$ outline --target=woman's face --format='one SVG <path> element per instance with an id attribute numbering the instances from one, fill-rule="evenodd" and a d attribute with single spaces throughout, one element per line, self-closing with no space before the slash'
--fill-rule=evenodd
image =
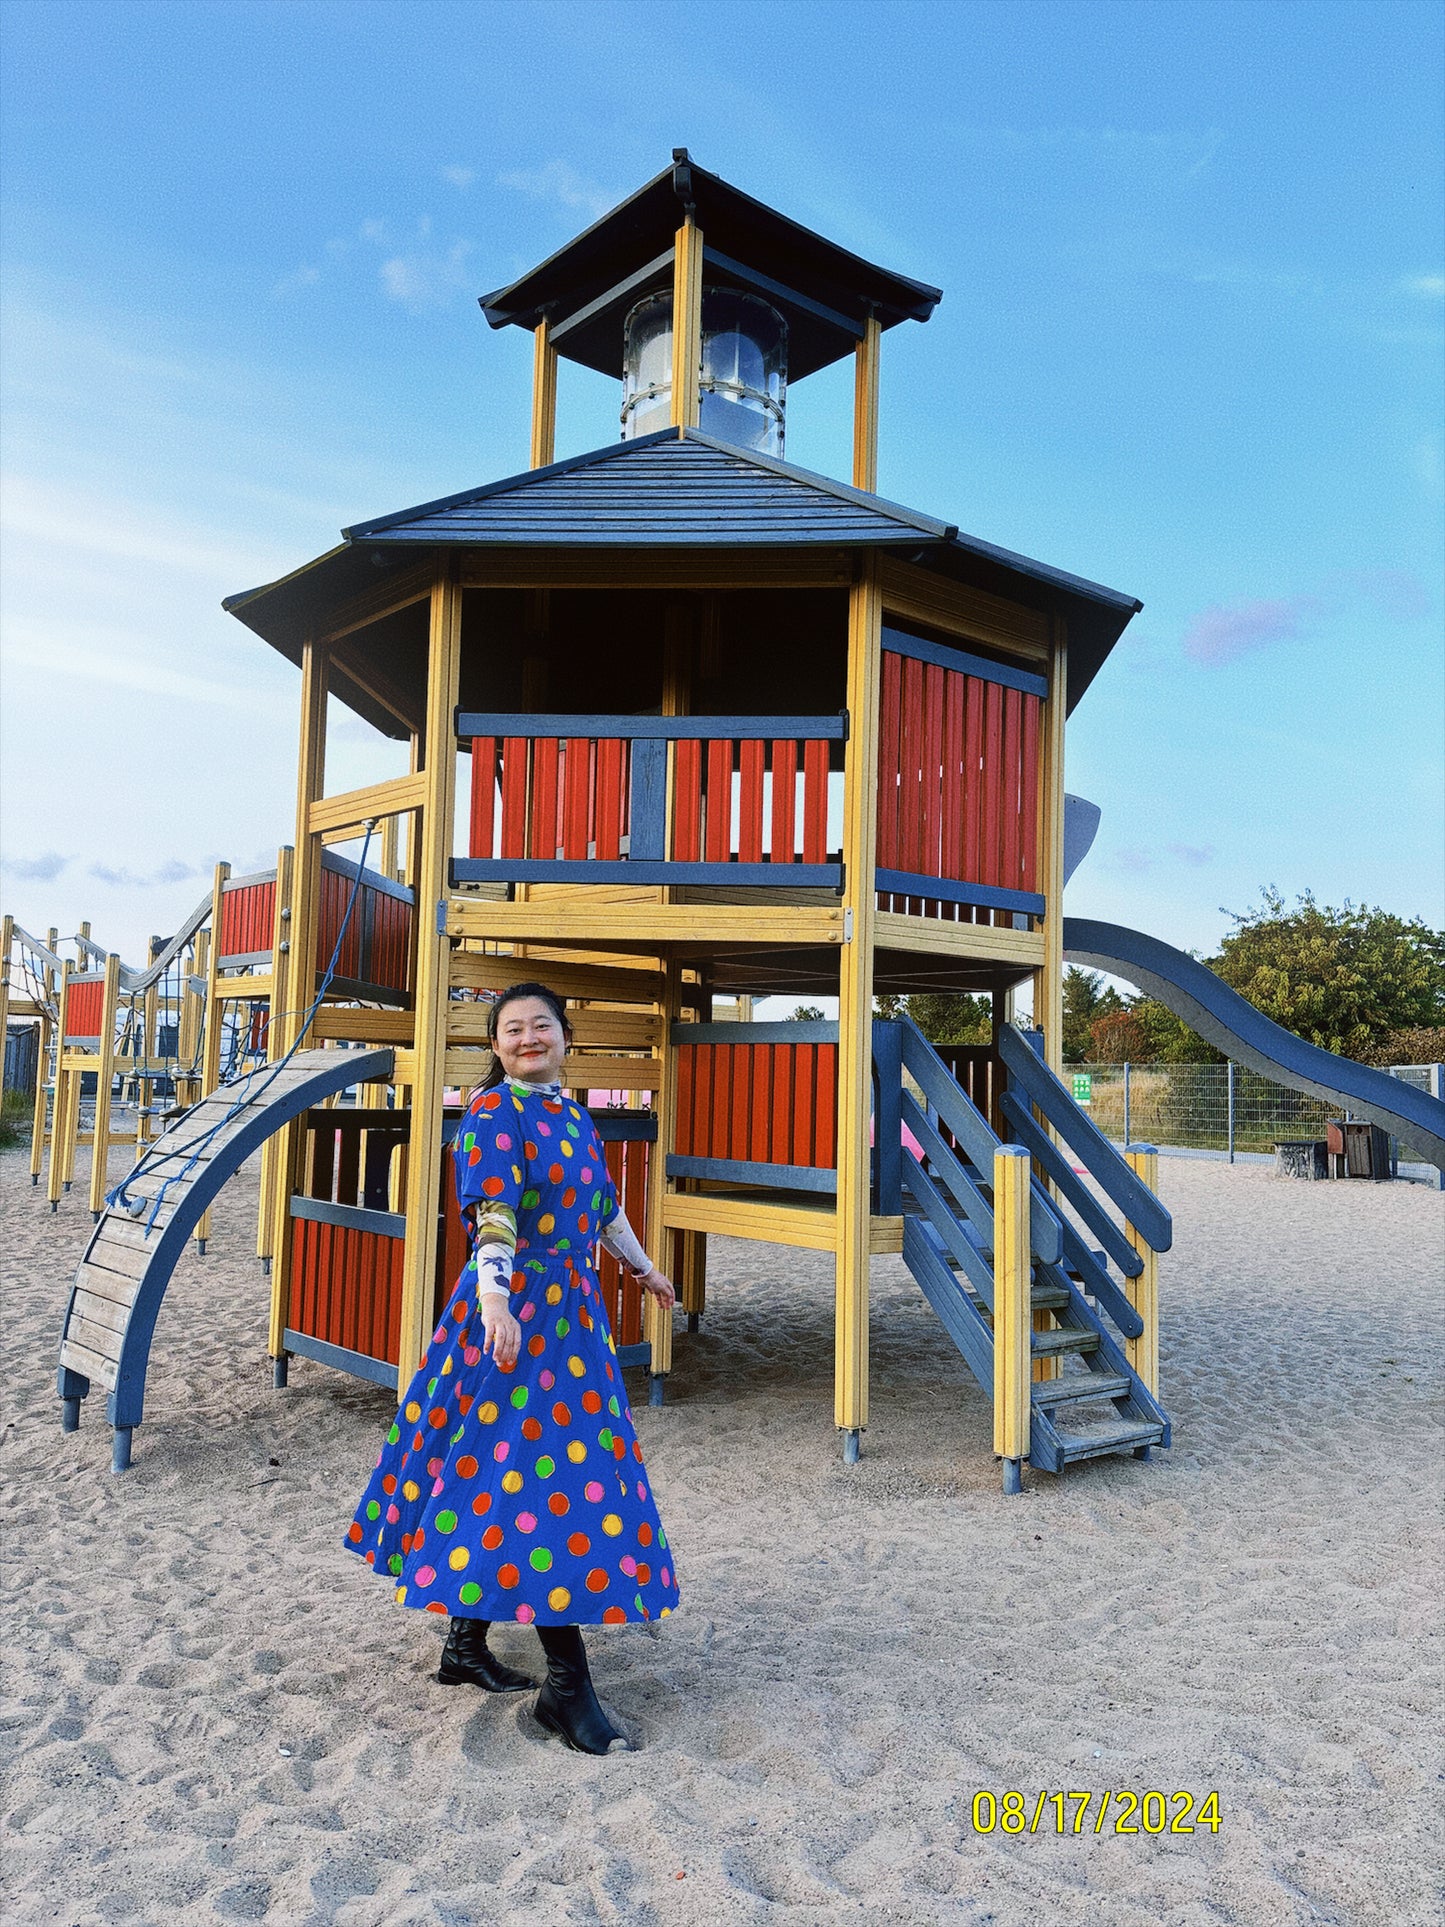
<path id="1" fill-rule="evenodd" d="M 561 1025 L 552 1009 L 539 997 L 525 997 L 510 1001 L 503 1006 L 497 1026 L 496 1051 L 506 1076 L 530 1083 L 553 1082 L 560 1077 L 566 1050 L 566 1039 Z"/>

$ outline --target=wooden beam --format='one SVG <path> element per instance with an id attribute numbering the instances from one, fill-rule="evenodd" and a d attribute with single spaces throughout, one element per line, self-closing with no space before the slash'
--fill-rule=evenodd
<path id="1" fill-rule="evenodd" d="M 662 997 L 663 975 L 657 970 L 633 970 L 584 963 L 553 961 L 530 952 L 525 958 L 477 953 L 458 949 L 451 956 L 451 986 L 499 992 L 518 980 L 536 978 L 562 997 L 651 1006 Z"/>
<path id="2" fill-rule="evenodd" d="M 318 1042 L 331 1040 L 412 1046 L 416 1019 L 411 1011 L 330 1004 L 318 1009 L 308 1036 Z"/>
<path id="3" fill-rule="evenodd" d="M 874 946 L 878 720 L 882 605 L 875 562 L 868 558 L 850 596 L 847 679 L 850 731 L 845 764 L 843 810 L 843 859 L 852 914 L 851 937 L 840 956 L 837 1163 L 838 1170 L 835 1315 L 835 1423 L 850 1437 L 846 1449 L 850 1458 L 868 1415 L 871 1054 Z"/>
<path id="4" fill-rule="evenodd" d="M 536 469 L 550 465 L 555 459 L 557 372 L 558 355 L 552 343 L 550 318 L 544 315 L 534 330 L 533 382 L 530 451 L 530 468 Z"/>
<path id="5" fill-rule="evenodd" d="M 276 1063 L 283 1053 L 281 1018 L 290 1003 L 289 989 L 292 983 L 290 935 L 295 853 L 290 845 L 278 850 L 275 882 L 272 945 L 272 992 L 269 1003 L 266 1038 L 268 1063 Z M 280 1148 L 274 1136 L 266 1139 L 261 1150 L 257 1235 L 257 1257 L 269 1266 L 274 1266 Z M 283 1346 L 284 1323 L 278 1327 L 275 1322 L 278 1309 L 273 1295 L 269 1349 L 272 1356 L 279 1356 Z"/>
<path id="6" fill-rule="evenodd" d="M 1127 1340 L 1125 1347 L 1127 1360 L 1153 1398 L 1159 1397 L 1159 1317 L 1157 1253 L 1135 1226 L 1128 1224 L 1125 1229 L 1130 1243 L 1144 1261 L 1144 1271 L 1134 1279 L 1125 1279 L 1125 1290 L 1130 1303 L 1144 1320 L 1144 1330 L 1138 1338 Z M 1126 1162 L 1149 1191 L 1158 1194 L 1158 1151 L 1150 1147 L 1124 1150 Z"/>
<path id="7" fill-rule="evenodd" d="M 88 1207 L 97 1219 L 103 1210 L 108 1183 L 108 1154 L 110 1146 L 111 1094 L 114 1075 L 116 1031 L 118 1013 L 120 956 L 112 952 L 106 960 L 102 998 L 99 1045 L 95 1060 L 96 1090 L 92 1134 L 92 1156 Z"/>
<path id="8" fill-rule="evenodd" d="M 277 865 L 277 928 L 285 927 L 285 952 L 278 941 L 273 962 L 286 958 L 286 994 L 273 1004 L 268 1035 L 268 1056 L 278 1060 L 294 1045 L 311 998 L 307 987 L 314 984 L 319 907 L 321 846 L 310 830 L 310 810 L 325 788 L 328 659 L 325 649 L 309 638 L 303 647 L 299 731 L 295 841 L 289 895 L 283 903 L 282 873 Z M 271 1178 L 271 1268 L 270 1354 L 278 1360 L 284 1356 L 284 1332 L 289 1324 L 289 1291 L 292 1247 L 289 1204 L 298 1157 L 305 1138 L 304 1120 L 296 1119 L 271 1140 L 275 1147 Z"/>
<path id="9" fill-rule="evenodd" d="M 367 821 L 409 812 L 420 807 L 427 790 L 425 772 L 418 772 L 316 800 L 310 804 L 304 830 L 313 835 L 327 835 L 336 830 L 359 830 Z"/>
<path id="10" fill-rule="evenodd" d="M 855 346 L 852 480 L 855 487 L 873 493 L 877 491 L 877 463 L 881 326 L 875 314 L 865 321 L 863 337 Z"/>
<path id="11" fill-rule="evenodd" d="M 1010 1145 L 995 1150 L 992 1174 L 994 1206 L 993 1409 L 995 1456 L 1002 1461 L 1003 1490 L 1009 1494 L 1021 1490 L 1021 1467 L 1030 1450 L 1033 1320 L 1030 1314 L 1030 1162 L 1026 1150 Z"/>
<path id="12" fill-rule="evenodd" d="M 655 1049 L 663 1042 L 663 1019 L 651 1012 L 578 1009 L 569 1012 L 575 1046 L 625 1051 Z M 491 1005 L 477 1003 L 449 1003 L 447 1013 L 447 1040 L 449 1044 L 487 1044 Z"/>
<path id="13" fill-rule="evenodd" d="M 883 556 L 878 565 L 886 616 L 917 621 L 974 640 L 1032 663 L 1046 664 L 1051 658 L 1050 618 L 1046 613 L 969 586 L 951 582 L 913 564 Z"/>
<path id="14" fill-rule="evenodd" d="M 449 962 L 447 937 L 438 930 L 438 908 L 444 899 L 453 832 L 456 762 L 453 716 L 457 704 L 460 669 L 462 590 L 448 575 L 445 557 L 439 563 L 432 587 L 428 655 L 426 723 L 421 750 L 421 771 L 407 781 L 420 791 L 421 837 L 414 874 L 416 949 L 414 984 L 415 1041 L 406 1201 L 407 1230 L 403 1260 L 398 1391 L 410 1382 L 432 1324 L 441 1174 L 441 1115 L 446 1066 Z"/>
<path id="15" fill-rule="evenodd" d="M 880 911 L 875 914 L 874 937 L 876 950 L 895 950 L 976 961 L 984 965 L 1016 965 L 1021 969 L 1037 968 L 1043 961 L 1046 943 L 1041 930 L 1023 931 Z"/>
<path id="16" fill-rule="evenodd" d="M 646 946 L 667 943 L 785 944 L 794 948 L 811 944 L 843 945 L 846 920 L 844 907 L 806 908 L 789 906 L 628 904 L 624 909 L 577 900 L 564 904 L 471 902 L 452 897 L 448 910 L 448 930 L 452 935 L 480 939 L 564 941 L 573 946 L 590 941 L 617 949 L 625 942 Z"/>
<path id="17" fill-rule="evenodd" d="M 259 1001 L 263 1000 L 270 1001 L 274 996 L 275 978 L 274 972 L 246 972 L 237 975 L 216 979 L 214 995 L 220 1002 L 250 1000 Z"/>
<path id="18" fill-rule="evenodd" d="M 675 235 L 672 319 L 671 420 L 674 427 L 697 427 L 700 413 L 700 382 L 702 351 L 702 302 L 703 236 L 689 212 Z"/>
<path id="19" fill-rule="evenodd" d="M 837 1214 L 831 1198 L 813 1203 L 764 1195 L 712 1191 L 668 1193 L 663 1202 L 663 1222 L 669 1229 L 735 1237 L 823 1251 L 834 1251 L 837 1243 Z M 903 1219 L 879 1216 L 870 1218 L 868 1237 L 870 1251 L 875 1255 L 901 1252 Z"/>
<path id="20" fill-rule="evenodd" d="M 426 563 L 402 568 L 388 569 L 371 587 L 340 605 L 324 628 L 315 633 L 314 642 L 327 648 L 346 636 L 426 599 L 430 595 L 431 569 Z"/>
<path id="21" fill-rule="evenodd" d="M 853 565 L 843 549 L 770 548 L 761 546 L 718 550 L 559 550 L 510 548 L 462 553 L 459 565 L 463 587 L 507 589 L 574 588 L 670 588 L 708 590 L 772 588 L 846 588 L 851 582 Z"/>

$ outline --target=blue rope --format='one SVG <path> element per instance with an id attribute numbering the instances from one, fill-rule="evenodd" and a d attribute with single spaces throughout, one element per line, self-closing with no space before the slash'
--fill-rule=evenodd
<path id="1" fill-rule="evenodd" d="M 209 1144 L 238 1114 L 264 1093 L 297 1054 L 335 976 L 338 962 L 362 883 L 374 825 L 367 825 L 360 858 L 329 962 L 292 1045 L 274 1066 L 260 1066 L 244 1073 L 236 1082 L 220 1086 L 239 1093 L 235 1102 L 217 1122 L 189 1143 L 160 1152 L 160 1140 L 106 1197 L 107 1206 L 118 1206 L 136 1217 L 138 1204 L 143 1209 L 145 1200 L 131 1201 L 127 1187 L 150 1167 L 158 1153 L 167 1159 L 190 1154 L 181 1170 L 162 1180 L 144 1227 L 148 1238 L 171 1187 L 187 1179 Z M 269 1073 L 255 1089 L 244 1088 L 264 1071 Z M 206 1022 L 214 1021 L 216 1013 L 207 1010 Z"/>

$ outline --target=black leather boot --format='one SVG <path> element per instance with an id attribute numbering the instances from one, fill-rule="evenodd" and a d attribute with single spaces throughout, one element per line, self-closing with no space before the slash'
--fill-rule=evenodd
<path id="1" fill-rule="evenodd" d="M 515 1692 L 535 1687 L 535 1679 L 505 1665 L 492 1654 L 488 1645 L 489 1622 L 481 1619 L 452 1617 L 437 1679 L 444 1685 L 470 1684 L 490 1693 Z"/>
<path id="2" fill-rule="evenodd" d="M 539 1693 L 534 1712 L 540 1725 L 559 1736 L 570 1748 L 595 1755 L 630 1749 L 628 1740 L 614 1729 L 596 1698 L 579 1626 L 536 1627 L 547 1661 L 547 1678 Z"/>

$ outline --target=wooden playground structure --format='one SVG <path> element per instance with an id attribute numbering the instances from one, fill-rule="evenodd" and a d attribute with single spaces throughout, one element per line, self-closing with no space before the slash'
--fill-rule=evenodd
<path id="1" fill-rule="evenodd" d="M 869 1418 L 869 1265 L 874 1254 L 900 1253 L 989 1396 L 1006 1490 L 1022 1470 L 1168 1443 L 1158 1392 L 1157 1254 L 1171 1239 L 1148 1146 L 1121 1154 L 1097 1132 L 1060 1083 L 1065 722 L 1138 605 L 1132 598 L 983 542 L 876 495 L 880 349 L 888 329 L 930 316 L 939 293 L 853 256 L 704 172 L 679 151 L 672 166 L 561 252 L 483 303 L 491 325 L 527 327 L 535 349 L 530 468 L 506 480 L 351 527 L 338 548 L 225 606 L 301 674 L 295 839 L 272 875 L 217 879 L 209 904 L 152 982 L 54 957 L 40 1002 L 54 998 L 49 1197 L 71 1181 L 82 1077 L 97 1077 L 90 1204 L 99 1217 L 73 1297 L 59 1373 L 67 1425 L 98 1383 L 127 1460 L 163 1278 L 242 1145 L 266 1145 L 258 1251 L 270 1260 L 270 1350 L 281 1385 L 294 1355 L 392 1385 L 406 1382 L 465 1255 L 449 1194 L 448 1132 L 463 1093 L 485 1074 L 487 998 L 518 977 L 540 977 L 569 1000 L 575 1037 L 565 1079 L 601 1120 L 630 1218 L 678 1287 L 688 1330 L 707 1314 L 707 1239 L 721 1233 L 835 1255 L 835 1423 L 850 1461 Z M 781 338 L 792 383 L 845 357 L 855 369 L 850 481 L 829 482 L 782 459 Z M 554 459 L 558 356 L 626 378 L 628 439 L 590 454 Z M 941 990 L 989 994 L 994 1041 L 969 1052 L 936 1051 L 908 1021 L 876 1018 L 875 996 Z M 327 701 L 340 701 L 407 752 L 407 773 L 339 794 L 327 786 Z M 673 1363 L 674 1321 L 609 1271 L 623 1362 L 645 1362 L 658 1401 Z M 147 1122 L 135 1181 L 106 1197 L 110 1085 L 127 1078 Z M 714 999 L 837 998 L 830 1022 L 718 1022 Z M 148 1087 L 161 1075 L 198 1108 L 150 1142 Z M 339 1106 L 342 1045 L 356 1052 L 357 1102 Z M 222 1083 L 227 1052 L 254 1082 Z"/>

